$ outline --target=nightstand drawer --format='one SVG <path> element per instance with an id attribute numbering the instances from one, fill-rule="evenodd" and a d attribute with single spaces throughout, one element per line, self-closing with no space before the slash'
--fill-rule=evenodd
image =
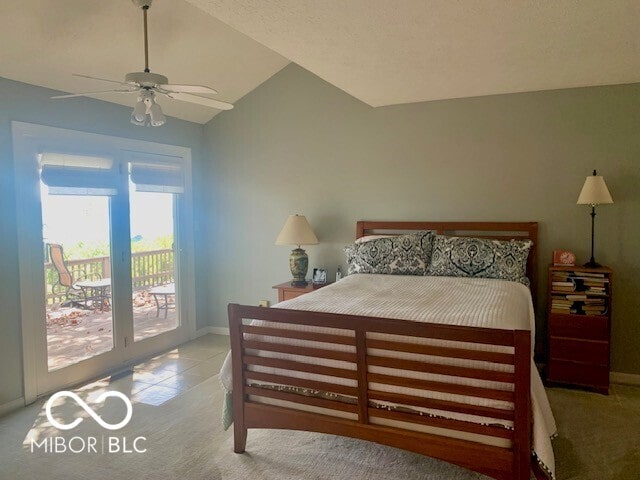
<path id="1" fill-rule="evenodd" d="M 305 294 L 312 292 L 317 289 L 325 286 L 331 283 L 319 284 L 314 284 L 309 282 L 307 285 L 301 286 L 295 286 L 291 285 L 291 282 L 286 282 L 281 284 L 271 287 L 278 290 L 278 302 L 280 302 L 293 299 Z"/>
<path id="2" fill-rule="evenodd" d="M 282 293 L 282 299 L 279 301 L 284 301 L 293 299 L 303 295 L 308 292 L 305 290 L 300 291 L 300 289 L 296 290 L 283 290 Z"/>
<path id="3" fill-rule="evenodd" d="M 549 363 L 547 380 L 554 382 L 601 387 L 608 387 L 609 381 L 609 374 L 608 367 L 559 360 L 555 360 Z"/>
<path id="4" fill-rule="evenodd" d="M 563 360 L 581 362 L 607 367 L 609 364 L 609 343 L 606 341 L 582 340 L 570 338 L 560 338 L 551 336 L 550 339 L 550 358 L 553 360 Z"/>
<path id="5" fill-rule="evenodd" d="M 580 339 L 609 340 L 609 331 L 608 318 L 603 316 L 572 315 L 558 314 L 549 314 L 549 335 L 559 337 L 571 337 Z"/>

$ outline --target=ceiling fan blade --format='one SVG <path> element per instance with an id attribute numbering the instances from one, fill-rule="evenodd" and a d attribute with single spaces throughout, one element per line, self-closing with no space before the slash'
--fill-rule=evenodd
<path id="1" fill-rule="evenodd" d="M 127 90 L 121 89 L 116 89 L 97 91 L 80 93 L 76 94 L 68 94 L 49 97 L 52 99 L 59 99 L 79 97 L 97 94 L 108 93 L 131 93 L 138 92 L 138 88 L 134 89 Z"/>
<path id="2" fill-rule="evenodd" d="M 197 85 L 190 85 L 168 84 L 158 85 L 159 89 L 160 88 L 167 91 L 183 93 L 202 94 L 217 94 L 218 92 L 214 89 L 209 87 Z"/>
<path id="3" fill-rule="evenodd" d="M 123 85 L 127 85 L 127 83 L 120 81 L 113 80 L 90 76 L 89 75 L 77 74 L 72 74 L 73 76 L 90 79 L 94 80 L 98 80 L 108 82 L 115 83 Z"/>
<path id="4" fill-rule="evenodd" d="M 160 91 L 160 92 L 170 98 L 183 101 L 202 105 L 222 110 L 229 110 L 233 109 L 233 105 L 229 103 L 186 93 L 176 92 L 164 92 Z"/>

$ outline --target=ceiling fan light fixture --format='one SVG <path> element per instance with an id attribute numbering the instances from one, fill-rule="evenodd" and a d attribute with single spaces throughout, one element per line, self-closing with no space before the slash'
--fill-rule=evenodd
<path id="1" fill-rule="evenodd" d="M 160 105 L 155 102 L 155 94 L 149 90 L 143 90 L 140 95 L 131 115 L 131 123 L 141 126 L 149 125 L 154 126 L 163 126 L 166 122 L 166 118 L 162 111 Z M 149 121 L 147 124 L 147 114 L 149 117 Z"/>
<path id="2" fill-rule="evenodd" d="M 166 118 L 161 109 L 160 105 L 154 102 L 148 109 L 150 118 L 150 124 L 155 127 L 156 126 L 163 126 L 166 122 Z"/>
<path id="3" fill-rule="evenodd" d="M 139 125 L 144 125 L 146 118 L 147 107 L 144 101 L 140 97 L 133 110 L 132 115 L 132 123 Z"/>
<path id="4" fill-rule="evenodd" d="M 141 126 L 145 126 L 146 124 L 146 114 L 145 117 L 144 116 L 142 120 L 139 120 L 137 116 L 133 113 L 131 115 L 131 123 L 135 125 Z"/>

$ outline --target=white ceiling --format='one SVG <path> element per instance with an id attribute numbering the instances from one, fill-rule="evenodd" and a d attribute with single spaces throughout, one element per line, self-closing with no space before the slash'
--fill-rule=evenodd
<path id="1" fill-rule="evenodd" d="M 167 75 L 171 83 L 194 83 L 215 87 L 220 93 L 214 98 L 235 102 L 284 67 L 291 60 L 371 106 L 548 89 L 640 82 L 640 0 L 212 0 L 155 0 L 149 14 L 151 71 Z M 0 0 L 0 76 L 72 93 L 108 88 L 110 84 L 70 76 L 77 73 L 120 80 L 126 73 L 143 69 L 141 12 L 128 0 Z M 204 124 L 220 111 L 201 106 L 160 98 L 165 114 Z M 104 100 L 132 106 L 136 98 L 131 95 L 95 95 Z"/>
<path id="2" fill-rule="evenodd" d="M 142 13 L 130 0 L 0 0 L 0 77 L 73 93 L 108 89 L 114 84 L 73 77 L 72 72 L 123 81 L 126 72 L 141 71 L 144 67 Z M 151 71 L 166 75 L 172 83 L 200 84 L 213 87 L 220 92 L 214 98 L 234 103 L 289 63 L 286 59 L 201 11 L 183 0 L 156 0 L 148 14 Z M 165 114 L 199 123 L 205 123 L 221 111 L 201 106 L 162 98 L 158 100 Z M 102 94 L 93 96 L 106 101 L 133 106 L 136 100 L 135 94 Z M 52 100 L 60 103 L 78 100 Z"/>
<path id="3" fill-rule="evenodd" d="M 375 106 L 441 99 L 586 86 L 640 82 L 640 0 L 283 0 L 187 0 L 215 17 L 368 104 Z"/>

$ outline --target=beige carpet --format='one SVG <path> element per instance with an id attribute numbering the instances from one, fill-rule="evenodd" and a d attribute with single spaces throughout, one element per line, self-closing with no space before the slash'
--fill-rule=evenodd
<path id="1" fill-rule="evenodd" d="M 72 431 L 62 433 L 49 428 L 41 401 L 0 420 L 0 479 L 97 480 L 186 479 L 190 480 L 299 479 L 425 479 L 477 480 L 487 478 L 455 466 L 414 454 L 361 441 L 326 435 L 300 432 L 265 430 L 249 430 L 247 453 L 239 455 L 232 452 L 232 431 L 223 432 L 219 420 L 222 394 L 217 377 L 213 377 L 158 407 L 135 403 L 131 422 L 116 434 L 132 439 L 138 436 L 146 436 L 147 453 L 105 454 L 30 452 L 30 442 L 25 440 L 28 434 L 44 437 L 59 435 L 67 437 L 109 434 L 88 418 Z M 122 417 L 122 405 L 115 399 L 97 410 L 106 421 L 117 423 Z M 69 422 L 79 414 L 77 405 L 71 404 L 60 408 L 59 415 Z"/>
<path id="2" fill-rule="evenodd" d="M 608 396 L 576 389 L 552 388 L 546 390 L 558 425 L 559 435 L 553 442 L 558 480 L 640 480 L 640 387 L 634 386 L 612 384 Z"/>
<path id="3" fill-rule="evenodd" d="M 29 451 L 28 435 L 61 435 L 47 425 L 42 401 L 0 419 L 0 479 L 95 480 L 167 480 L 322 479 L 420 479 L 461 480 L 486 478 L 457 467 L 418 455 L 365 442 L 332 436 L 300 432 L 249 430 L 247 453 L 240 455 L 232 453 L 232 431 L 223 432 L 220 425 L 221 388 L 215 376 L 158 406 L 134 403 L 132 422 L 116 434 L 130 439 L 141 435 L 146 437 L 147 452 L 142 454 L 57 454 Z M 614 386 L 611 396 L 559 389 L 550 389 L 550 398 L 560 426 L 560 437 L 553 443 L 557 458 L 558 480 L 616 480 L 640 478 L 640 388 Z M 98 411 L 105 420 L 115 423 L 122 418 L 122 406 L 116 398 L 108 401 Z M 101 435 L 106 432 L 88 417 L 72 434 L 65 432 L 63 436 Z M 59 415 L 76 418 L 79 408 L 73 403 L 61 410 Z"/>
<path id="4" fill-rule="evenodd" d="M 235 480 L 248 479 L 280 479 L 284 480 L 315 479 L 349 480 L 354 479 L 381 480 L 397 479 L 418 480 L 484 480 L 490 478 L 450 464 L 408 452 L 363 441 L 329 435 L 302 432 L 271 430 L 250 430 L 247 445 L 247 451 L 240 456 L 231 452 L 232 443 L 229 439 L 216 454 L 223 479 Z"/>

